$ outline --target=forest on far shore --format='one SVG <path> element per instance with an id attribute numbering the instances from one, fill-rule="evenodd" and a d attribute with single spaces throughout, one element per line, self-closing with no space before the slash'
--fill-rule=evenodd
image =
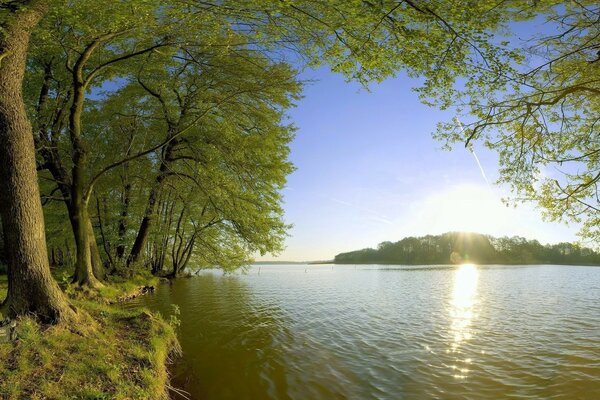
<path id="1" fill-rule="evenodd" d="M 421 237 L 407 237 L 394 243 L 388 241 L 380 243 L 376 249 L 370 248 L 338 254 L 333 261 L 337 264 L 408 264 L 412 265 L 429 264 L 452 264 L 463 263 L 492 264 L 547 264 L 570 265 L 600 265 L 600 253 L 588 248 L 572 243 L 563 243 L 542 245 L 536 240 L 529 240 L 519 236 L 497 238 L 492 236 L 475 233 L 451 232 L 439 235 L 429 235 Z"/>

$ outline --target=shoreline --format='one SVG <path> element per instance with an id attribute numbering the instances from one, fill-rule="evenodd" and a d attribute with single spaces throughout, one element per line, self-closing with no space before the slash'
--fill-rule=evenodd
<path id="1" fill-rule="evenodd" d="M 74 398 L 123 399 L 170 399 L 168 366 L 174 357 L 180 355 L 181 350 L 173 323 L 168 323 L 159 315 L 142 308 L 125 309 L 119 305 L 130 299 L 150 292 L 157 282 L 150 281 L 133 289 L 131 285 L 114 283 L 106 286 L 101 292 L 90 294 L 67 289 L 72 305 L 91 316 L 91 326 L 82 327 L 81 331 L 70 330 L 60 325 L 50 326 L 40 324 L 33 317 L 22 317 L 17 320 L 17 339 L 13 342 L 0 344 L 0 399 L 31 399 L 40 398 L 51 399 Z M 0 297 L 4 298 L 7 286 L 6 276 L 0 276 Z"/>

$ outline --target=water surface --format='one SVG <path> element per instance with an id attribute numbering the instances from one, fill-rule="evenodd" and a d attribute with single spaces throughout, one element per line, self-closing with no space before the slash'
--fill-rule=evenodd
<path id="1" fill-rule="evenodd" d="M 168 316 L 174 303 L 179 307 L 181 323 L 179 333 L 184 355 L 173 368 L 173 385 L 188 391 L 192 399 L 435 399 L 600 399 L 600 268 L 560 266 L 428 266 L 256 265 L 245 274 L 225 275 L 215 271 L 161 285 L 155 294 L 136 299 L 134 304 L 143 304 Z"/>

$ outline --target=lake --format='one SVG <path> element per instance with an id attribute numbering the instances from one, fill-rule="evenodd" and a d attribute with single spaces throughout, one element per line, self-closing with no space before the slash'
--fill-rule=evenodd
<path id="1" fill-rule="evenodd" d="M 169 317 L 173 303 L 179 307 L 181 324 L 178 331 L 184 354 L 172 368 L 172 385 L 189 392 L 188 398 L 217 400 L 222 399 L 492 399 L 600 399 L 600 268 L 571 266 L 473 266 L 295 265 L 254 265 L 244 274 L 225 275 L 217 271 L 202 272 L 196 277 L 161 284 L 155 294 L 137 298 L 132 304 L 146 306 Z"/>

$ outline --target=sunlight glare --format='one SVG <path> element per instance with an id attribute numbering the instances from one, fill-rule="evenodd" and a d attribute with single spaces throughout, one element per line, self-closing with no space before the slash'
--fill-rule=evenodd
<path id="1" fill-rule="evenodd" d="M 457 268 L 454 274 L 454 283 L 450 307 L 451 330 L 452 340 L 449 351 L 455 353 L 459 351 L 460 344 L 472 338 L 470 327 L 474 314 L 474 307 L 476 300 L 478 277 L 478 270 L 476 266 L 472 264 L 463 264 Z M 469 369 L 463 368 L 457 378 L 464 378 Z M 472 361 L 469 357 L 462 361 L 469 365 Z"/>
<path id="2" fill-rule="evenodd" d="M 480 185 L 459 185 L 447 191 L 438 193 L 429 197 L 422 206 L 421 212 L 423 224 L 427 225 L 430 232 L 446 232 L 451 231 L 474 232 L 493 234 L 509 230 L 513 220 L 510 209 L 501 203 L 500 196 L 493 193 L 488 187 Z"/>

